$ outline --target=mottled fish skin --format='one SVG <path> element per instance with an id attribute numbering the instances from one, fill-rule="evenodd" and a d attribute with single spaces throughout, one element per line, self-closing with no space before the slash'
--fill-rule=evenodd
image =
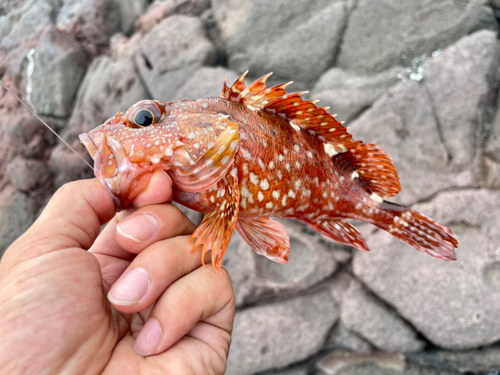
<path id="1" fill-rule="evenodd" d="M 265 84 L 268 74 L 246 87 L 244 83 L 245 72 L 231 88 L 224 85 L 222 97 L 170 103 L 143 101 L 130 108 L 126 115 L 118 114 L 82 138 L 96 163 L 96 173 L 123 205 L 128 204 L 143 187 L 148 176 L 157 168 L 165 169 L 173 179 L 175 200 L 197 211 L 209 213 L 191 239 L 195 248 L 202 245 L 203 255 L 211 248 L 213 264 L 219 267 L 229 240 L 235 227 L 256 252 L 278 262 L 288 263 L 289 239 L 283 226 L 268 217 L 294 218 L 306 222 L 318 232 L 339 242 L 367 251 L 368 247 L 359 232 L 344 219 L 350 218 L 372 223 L 418 250 L 439 258 L 449 260 L 455 259 L 454 250 L 458 242 L 452 231 L 417 212 L 383 200 L 400 192 L 399 178 L 390 158 L 380 147 L 352 140 L 345 127 L 323 108 L 317 108 L 314 101 L 303 101 L 300 93 L 287 95 L 285 89 L 288 84 L 267 88 Z M 143 107 L 162 114 L 155 124 L 140 128 L 130 128 L 131 116 Z M 113 155 L 106 172 L 102 160 Z M 120 153 L 115 143 L 119 143 L 124 150 Z M 118 185 L 127 187 L 116 190 Z M 108 146 L 102 146 L 105 138 Z"/>

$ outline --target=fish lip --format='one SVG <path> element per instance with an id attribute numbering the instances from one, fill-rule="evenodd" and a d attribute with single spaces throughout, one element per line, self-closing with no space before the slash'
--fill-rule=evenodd
<path id="1" fill-rule="evenodd" d="M 98 131 L 98 133 L 94 133 L 92 132 L 80 134 L 79 139 L 84 145 L 94 161 L 94 172 L 96 176 L 101 182 L 111 196 L 115 205 L 117 211 L 125 210 L 125 206 L 120 198 L 120 193 L 122 182 L 120 176 L 104 177 L 100 176 L 102 167 L 102 149 L 105 147 L 109 148 L 112 154 L 116 158 L 118 165 L 118 169 L 124 169 L 123 163 L 130 164 L 130 163 L 125 156 L 122 147 L 115 141 L 109 142 L 111 138 L 107 137 L 104 132 Z M 96 137 L 99 138 L 99 142 L 96 142 Z"/>

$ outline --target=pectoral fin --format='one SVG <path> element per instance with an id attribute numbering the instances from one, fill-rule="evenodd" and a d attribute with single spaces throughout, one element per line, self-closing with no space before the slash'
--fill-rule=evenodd
<path id="1" fill-rule="evenodd" d="M 172 169 L 174 185 L 178 189 L 189 192 L 198 192 L 203 191 L 214 185 L 218 181 L 228 172 L 233 162 L 238 149 L 239 138 L 238 135 L 238 124 L 223 117 L 218 120 L 226 126 L 225 130 L 221 132 L 214 145 L 202 156 L 193 164 L 180 165 Z"/>
<path id="2" fill-rule="evenodd" d="M 216 209 L 206 215 L 200 225 L 193 234 L 190 240 L 190 244 L 194 242 L 193 251 L 199 246 L 202 246 L 202 262 L 204 265 L 205 254 L 211 249 L 212 263 L 215 269 L 221 269 L 221 262 L 235 228 L 238 217 L 240 194 L 237 179 L 229 174 L 217 183 L 217 194 Z"/>
<path id="3" fill-rule="evenodd" d="M 284 227 L 281 223 L 271 220 L 265 217 L 259 217 L 257 218 L 239 218 L 236 225 L 236 228 L 242 237 L 257 254 L 262 255 L 278 263 L 288 263 L 290 248 L 290 239 Z"/>

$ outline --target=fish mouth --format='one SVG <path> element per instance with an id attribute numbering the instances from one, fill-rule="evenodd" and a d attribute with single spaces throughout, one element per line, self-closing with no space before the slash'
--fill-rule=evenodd
<path id="1" fill-rule="evenodd" d="M 94 129 L 88 133 L 80 134 L 79 137 L 81 141 L 87 149 L 94 162 L 94 172 L 96 177 L 99 178 L 112 197 L 118 211 L 125 209 L 137 196 L 141 192 L 146 189 L 154 169 L 150 167 L 137 165 L 129 160 L 123 147 L 114 138 L 109 136 L 104 132 L 98 129 Z"/>

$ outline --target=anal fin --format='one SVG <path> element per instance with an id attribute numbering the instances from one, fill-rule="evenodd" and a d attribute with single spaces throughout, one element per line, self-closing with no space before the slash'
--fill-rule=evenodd
<path id="1" fill-rule="evenodd" d="M 205 254 L 211 249 L 211 256 L 214 269 L 221 269 L 221 262 L 235 228 L 238 217 L 240 194 L 237 179 L 229 174 L 217 183 L 217 190 L 219 191 L 217 205 L 216 209 L 205 216 L 202 222 L 191 237 L 190 243 L 194 242 L 193 251 L 198 247 L 202 245 L 202 262 L 204 265 Z"/>
<path id="2" fill-rule="evenodd" d="M 338 220 L 324 220 L 326 221 L 314 222 L 307 222 L 315 231 L 337 242 L 355 247 L 356 249 L 364 251 L 370 251 L 360 232 L 352 225 L 346 221 Z"/>
<path id="3" fill-rule="evenodd" d="M 242 237 L 257 254 L 262 255 L 273 261 L 280 263 L 288 263 L 290 248 L 290 240 L 283 225 L 279 222 L 273 221 L 266 217 L 259 217 L 255 218 L 239 218 L 236 225 L 236 228 Z"/>

